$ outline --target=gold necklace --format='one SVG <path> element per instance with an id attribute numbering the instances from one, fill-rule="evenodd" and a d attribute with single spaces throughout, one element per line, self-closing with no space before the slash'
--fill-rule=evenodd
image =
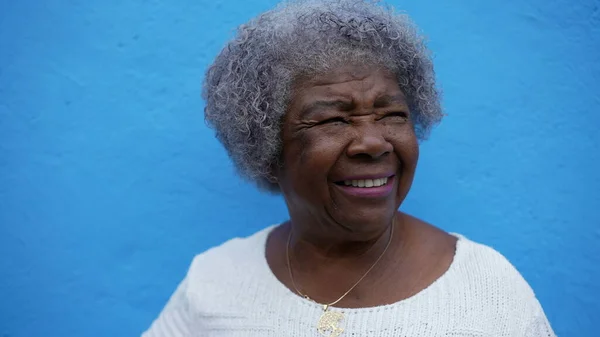
<path id="1" fill-rule="evenodd" d="M 369 273 L 378 263 L 384 255 L 388 249 L 392 240 L 395 224 L 395 217 L 392 223 L 390 231 L 390 236 L 386 245 L 386 246 L 381 254 L 373 264 L 353 286 L 340 297 L 336 300 L 328 304 L 320 304 L 301 292 L 296 285 L 293 276 L 289 251 L 290 243 L 293 231 L 291 228 L 288 237 L 286 248 L 286 255 L 288 266 L 289 275 L 293 286 L 296 292 L 301 296 L 323 306 L 323 312 L 317 324 L 317 331 L 323 336 L 327 336 L 326 333 L 330 332 L 329 337 L 339 337 L 344 330 L 337 325 L 345 318 L 341 312 L 336 312 L 328 311 L 329 307 L 335 305 L 340 301 L 354 289 Z"/>

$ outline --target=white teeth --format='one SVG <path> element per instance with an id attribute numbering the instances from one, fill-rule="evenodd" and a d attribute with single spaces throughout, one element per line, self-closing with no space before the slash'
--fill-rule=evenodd
<path id="1" fill-rule="evenodd" d="M 354 180 L 346 180 L 344 181 L 344 185 L 349 186 L 366 188 L 383 186 L 383 185 L 387 184 L 388 179 L 387 177 L 385 178 L 372 179 Z"/>

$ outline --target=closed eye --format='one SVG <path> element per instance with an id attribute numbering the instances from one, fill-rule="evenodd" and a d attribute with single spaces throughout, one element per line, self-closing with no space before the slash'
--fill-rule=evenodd
<path id="1" fill-rule="evenodd" d="M 319 122 L 318 125 L 328 124 L 341 123 L 347 123 L 346 119 L 345 119 L 342 117 L 335 117 L 333 118 L 326 119 L 324 120 Z"/>
<path id="2" fill-rule="evenodd" d="M 398 117 L 406 119 L 407 118 L 407 114 L 403 112 L 392 112 L 387 114 L 382 118 L 396 118 Z"/>

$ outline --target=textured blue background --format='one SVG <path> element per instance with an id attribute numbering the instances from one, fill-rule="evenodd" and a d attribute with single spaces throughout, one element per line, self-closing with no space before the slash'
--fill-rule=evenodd
<path id="1" fill-rule="evenodd" d="M 136 336 L 151 323 L 184 273 L 193 255 L 233 236 L 246 235 L 287 217 L 280 199 L 263 195 L 236 177 L 226 155 L 203 122 L 200 82 L 206 67 L 237 25 L 273 5 L 275 0 L 213 1 L 65 1 L 61 2 L 0 0 L 0 337 L 57 336 Z M 429 37 L 445 97 L 446 118 L 423 148 L 417 180 L 403 209 L 450 231 L 459 232 L 499 249 L 517 266 L 534 288 L 558 334 L 565 336 L 597 336 L 600 307 L 600 114 L 600 16 L 599 1 L 538 0 L 444 1 L 407 0 L 391 2 L 409 12 Z"/>

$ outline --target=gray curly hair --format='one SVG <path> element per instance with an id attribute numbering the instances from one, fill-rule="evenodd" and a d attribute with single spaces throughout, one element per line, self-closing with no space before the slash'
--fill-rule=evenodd
<path id="1" fill-rule="evenodd" d="M 273 175 L 273 169 L 281 164 L 281 129 L 294 81 L 312 76 L 345 64 L 371 65 L 384 67 L 396 75 L 400 87 L 407 97 L 416 134 L 420 140 L 425 139 L 432 127 L 442 119 L 440 96 L 435 84 L 435 76 L 432 61 L 423 39 L 407 15 L 394 13 L 392 9 L 361 0 L 305 0 L 284 3 L 239 27 L 236 35 L 219 54 L 207 71 L 203 88 L 203 97 L 206 103 L 205 118 L 208 124 L 216 130 L 216 135 L 228 152 L 240 174 L 245 178 L 257 184 L 259 188 L 276 193 L 280 192 Z"/>

